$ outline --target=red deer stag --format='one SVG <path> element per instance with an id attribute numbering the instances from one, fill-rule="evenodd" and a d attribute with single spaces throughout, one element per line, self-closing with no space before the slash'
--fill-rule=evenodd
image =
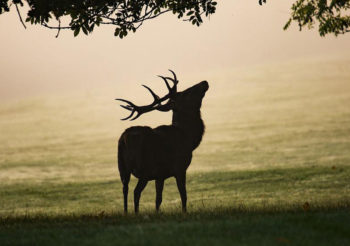
<path id="1" fill-rule="evenodd" d="M 153 129 L 146 126 L 139 126 L 131 127 L 125 130 L 119 139 L 118 152 L 118 166 L 123 187 L 124 203 L 124 212 L 127 212 L 128 185 L 132 174 L 139 179 L 134 191 L 134 205 L 135 213 L 138 213 L 141 193 L 149 181 L 155 180 L 156 194 L 156 209 L 158 212 L 162 201 L 162 193 L 164 184 L 164 180 L 170 177 L 175 177 L 182 203 L 182 210 L 186 213 L 186 204 L 187 200 L 186 187 L 186 171 L 191 162 L 192 156 L 192 151 L 198 147 L 202 139 L 205 127 L 201 117 L 200 110 L 203 98 L 209 86 L 207 81 L 203 81 L 181 92 L 177 92 L 177 87 L 178 81 L 176 75 L 173 71 L 169 70 L 173 75 L 173 78 L 160 76 L 164 81 L 169 91 L 167 95 L 160 97 L 153 92 L 149 87 L 143 85 L 151 94 L 155 100 L 150 104 L 143 106 L 138 106 L 127 100 L 121 99 L 115 99 L 128 104 L 120 106 L 132 112 L 130 115 L 122 120 L 132 119 L 133 121 L 143 114 L 154 110 L 163 111 L 173 111 L 172 124 L 159 126 Z M 170 86 L 168 80 L 172 81 L 173 86 Z"/>

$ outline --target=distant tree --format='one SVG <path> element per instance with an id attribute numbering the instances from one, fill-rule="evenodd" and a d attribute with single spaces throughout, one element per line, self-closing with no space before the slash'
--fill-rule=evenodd
<path id="1" fill-rule="evenodd" d="M 215 13 L 217 2 L 213 0 L 0 0 L 0 14 L 10 11 L 12 5 L 14 6 L 24 27 L 26 22 L 33 24 L 39 24 L 47 28 L 57 29 L 57 37 L 62 29 L 71 29 L 76 37 L 81 32 L 87 35 L 93 31 L 96 26 L 104 25 L 115 25 L 114 35 L 122 38 L 126 36 L 130 31 L 135 32 L 147 20 L 153 19 L 165 13 L 170 12 L 177 16 L 178 18 L 198 26 L 203 22 L 202 16 L 208 16 Z M 350 32 L 350 17 L 349 12 L 350 4 L 350 0 L 296 0 L 291 9 L 291 16 L 284 27 L 285 31 L 290 26 L 292 22 L 297 22 L 301 31 L 304 27 L 313 28 L 317 25 L 320 36 L 333 33 L 335 36 Z M 22 19 L 19 8 L 24 6 L 25 2 L 28 10 L 25 20 Z M 261 6 L 267 0 L 258 0 Z"/>

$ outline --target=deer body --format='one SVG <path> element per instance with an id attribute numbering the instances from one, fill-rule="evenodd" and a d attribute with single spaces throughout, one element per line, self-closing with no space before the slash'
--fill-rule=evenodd
<path id="1" fill-rule="evenodd" d="M 173 110 L 173 119 L 171 125 L 163 125 L 155 128 L 151 128 L 147 126 L 137 126 L 126 129 L 119 139 L 118 148 L 118 167 L 123 185 L 124 201 L 124 211 L 127 212 L 128 185 L 131 173 L 139 180 L 134 192 L 134 202 L 135 212 L 138 213 L 139 201 L 142 191 L 150 180 L 156 180 L 156 208 L 158 211 L 162 200 L 162 193 L 164 184 L 164 180 L 170 177 L 175 177 L 181 198 L 183 211 L 186 211 L 186 203 L 187 199 L 186 188 L 186 171 L 192 160 L 192 151 L 199 146 L 204 132 L 204 124 L 201 118 L 200 109 L 202 100 L 208 87 L 208 83 L 204 81 L 182 92 L 170 91 L 167 104 L 163 105 L 158 103 L 148 108 L 146 112 L 156 109 L 162 111 Z M 176 89 L 176 74 L 173 81 Z M 123 102 L 131 103 L 128 101 L 121 99 Z M 129 110 L 135 109 L 130 107 Z"/>
<path id="2" fill-rule="evenodd" d="M 122 135 L 119 141 L 119 145 L 121 149 L 122 158 L 121 162 L 128 163 L 126 167 L 131 174 L 140 179 L 154 180 L 160 178 L 167 178 L 175 175 L 186 168 L 187 170 L 186 162 L 191 161 L 192 151 L 189 151 L 189 145 L 185 143 L 181 147 L 176 143 L 183 142 L 180 138 L 182 137 L 186 138 L 182 131 L 171 126 L 163 126 L 153 129 L 146 127 L 133 127 L 126 130 Z"/>

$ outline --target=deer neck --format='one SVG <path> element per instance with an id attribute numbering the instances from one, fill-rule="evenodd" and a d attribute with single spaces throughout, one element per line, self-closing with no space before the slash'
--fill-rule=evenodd
<path id="1" fill-rule="evenodd" d="M 172 125 L 182 130 L 188 137 L 192 144 L 192 146 L 193 150 L 197 148 L 199 145 L 202 139 L 205 129 L 205 127 L 202 119 L 201 118 L 201 114 L 199 110 L 198 112 L 192 113 L 194 112 L 188 113 L 180 113 L 174 112 L 173 114 Z"/>

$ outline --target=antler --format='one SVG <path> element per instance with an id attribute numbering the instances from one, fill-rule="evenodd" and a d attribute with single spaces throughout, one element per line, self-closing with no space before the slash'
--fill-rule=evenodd
<path id="1" fill-rule="evenodd" d="M 143 106 L 138 106 L 127 100 L 123 99 L 118 99 L 120 98 L 114 99 L 127 103 L 127 105 L 120 105 L 121 107 L 130 111 L 131 111 L 131 114 L 125 118 L 121 119 L 122 120 L 134 120 L 141 116 L 142 114 L 155 110 L 161 110 L 162 105 L 161 103 L 166 100 L 168 99 L 177 92 L 177 87 L 178 81 L 176 75 L 173 71 L 169 69 L 169 71 L 173 74 L 174 78 L 166 77 L 158 75 L 159 77 L 163 79 L 169 91 L 167 95 L 166 95 L 161 98 L 151 89 L 147 86 L 145 85 L 141 85 L 144 87 L 150 92 L 153 97 L 154 101 L 151 104 Z M 173 87 L 170 86 L 167 80 L 171 80 L 174 84 Z M 137 114 L 134 116 L 135 112 Z"/>

